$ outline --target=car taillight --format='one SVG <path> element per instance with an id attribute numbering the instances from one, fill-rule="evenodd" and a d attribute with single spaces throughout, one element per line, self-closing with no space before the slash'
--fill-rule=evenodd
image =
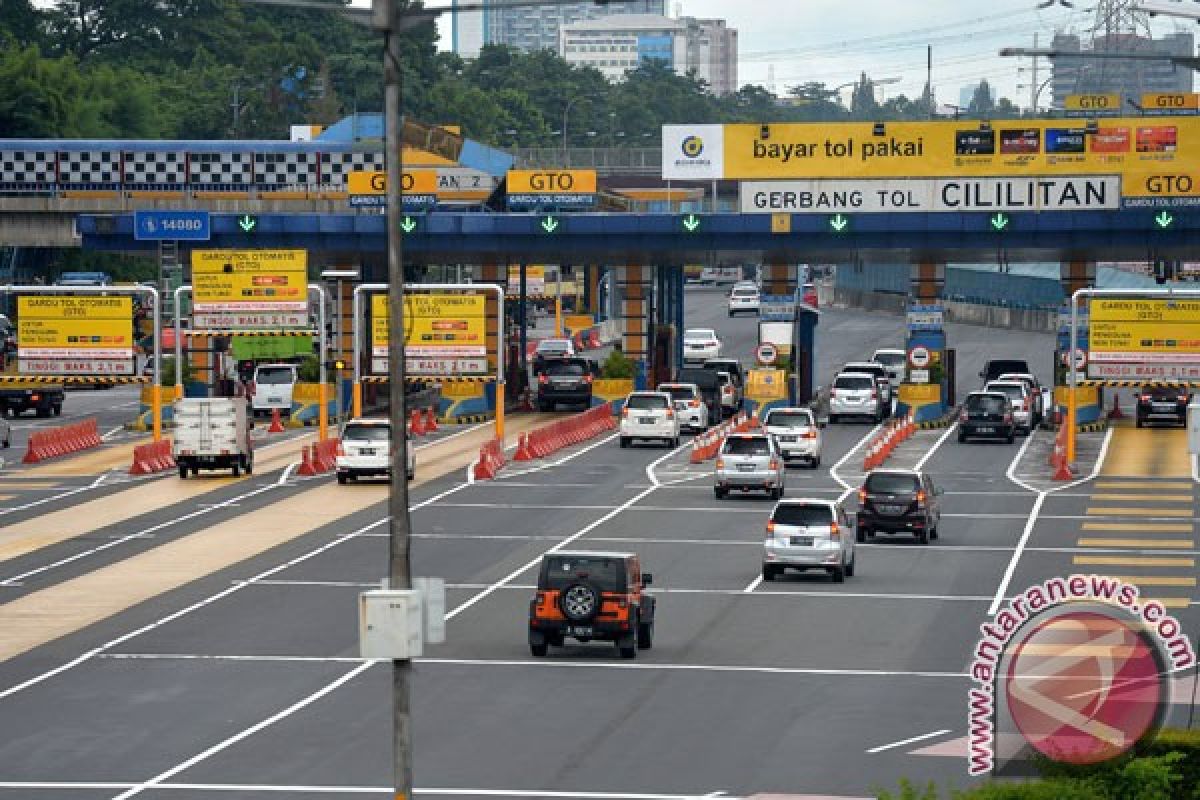
<path id="1" fill-rule="evenodd" d="M 343 443 L 339 442 L 336 452 L 336 456 L 347 456 Z"/>
<path id="2" fill-rule="evenodd" d="M 775 459 L 771 459 L 769 463 L 769 469 L 773 470 L 777 470 L 779 466 L 779 462 Z"/>
<path id="3" fill-rule="evenodd" d="M 916 495 L 916 501 L 918 505 L 924 505 L 927 496 L 925 490 L 919 490 Z"/>
<path id="4" fill-rule="evenodd" d="M 767 522 L 766 528 L 766 532 L 769 536 L 773 536 L 776 526 L 775 522 L 772 520 Z"/>
<path id="5" fill-rule="evenodd" d="M 959 418 L 960 422 L 964 422 L 964 423 L 968 421 L 968 413 L 965 409 L 960 412 Z"/>
<path id="6" fill-rule="evenodd" d="M 874 400 L 878 398 L 878 391 L 873 389 L 870 394 L 870 398 Z"/>
<path id="7" fill-rule="evenodd" d="M 858 489 L 858 495 L 860 504 L 865 505 L 867 500 L 867 493 L 865 489 Z"/>
<path id="8" fill-rule="evenodd" d="M 832 398 L 836 397 L 838 393 L 836 389 L 831 389 L 830 392 L 830 397 Z"/>
<path id="9" fill-rule="evenodd" d="M 593 381 L 593 376 L 589 374 L 584 376 L 584 382 L 587 384 L 591 384 Z"/>
<path id="10" fill-rule="evenodd" d="M 833 540 L 840 540 L 841 537 L 840 528 L 837 522 L 832 522 L 830 526 L 830 538 Z"/>
<path id="11" fill-rule="evenodd" d="M 817 432 L 814 430 L 810 430 L 802 433 L 802 438 L 809 439 L 817 439 Z"/>
<path id="12" fill-rule="evenodd" d="M 1145 393 L 1140 396 L 1140 400 L 1143 402 L 1150 402 L 1152 398 L 1150 394 Z"/>
<path id="13" fill-rule="evenodd" d="M 715 465 L 717 469 L 722 469 L 726 466 L 723 458 L 718 458 Z"/>
<path id="14" fill-rule="evenodd" d="M 674 417 L 674 410 L 670 408 L 668 408 L 666 412 L 666 415 L 667 419 L 673 419 Z"/>
<path id="15" fill-rule="evenodd" d="M 36 402 L 40 401 L 40 395 L 38 394 L 33 394 L 29 397 L 31 401 Z"/>
<path id="16" fill-rule="evenodd" d="M 688 406 L 692 408 L 698 408 L 700 404 L 698 399 L 693 399 L 689 401 Z"/>
<path id="17" fill-rule="evenodd" d="M 1011 412 L 1006 412 L 1004 416 L 1004 421 L 1007 422 L 1012 422 L 1013 420 L 1013 416 Z"/>
<path id="18" fill-rule="evenodd" d="M 622 409 L 622 418 L 628 418 L 629 414 L 629 409 L 630 408 L 626 407 Z"/>
<path id="19" fill-rule="evenodd" d="M 548 383 L 548 377 L 545 373 L 538 375 L 538 381 L 540 384 L 544 384 Z"/>
<path id="20" fill-rule="evenodd" d="M 1027 411 L 1030 410 L 1032 398 L 1028 396 L 1024 399 L 1023 406 L 1023 410 Z"/>

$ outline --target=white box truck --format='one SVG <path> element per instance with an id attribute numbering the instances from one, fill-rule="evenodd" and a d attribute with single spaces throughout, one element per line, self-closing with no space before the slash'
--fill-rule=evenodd
<path id="1" fill-rule="evenodd" d="M 250 475 L 253 470 L 253 448 L 245 398 L 186 398 L 176 402 L 174 406 L 175 429 L 173 455 L 181 478 L 186 478 L 189 470 L 194 477 L 202 469 L 212 470 L 229 469 L 236 478 L 243 470 Z"/>

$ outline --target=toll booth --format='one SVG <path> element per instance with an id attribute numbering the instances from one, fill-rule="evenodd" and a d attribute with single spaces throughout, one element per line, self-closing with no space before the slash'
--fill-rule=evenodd
<path id="1" fill-rule="evenodd" d="M 797 303 L 793 328 L 792 353 L 793 375 L 789 392 L 789 400 L 792 404 L 807 405 L 815 400 L 816 368 L 815 352 L 816 348 L 816 330 L 821 312 L 816 307 L 803 303 Z"/>

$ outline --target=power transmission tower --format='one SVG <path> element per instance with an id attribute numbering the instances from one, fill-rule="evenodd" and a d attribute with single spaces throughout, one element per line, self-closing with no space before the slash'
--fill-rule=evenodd
<path id="1" fill-rule="evenodd" d="M 1091 45 L 1094 53 L 1127 54 L 1148 53 L 1154 51 L 1148 13 L 1137 10 L 1140 0 L 1100 0 L 1096 3 Z M 1085 61 L 1081 64 L 1076 79 L 1077 92 L 1120 93 L 1129 96 L 1138 96 L 1147 89 L 1147 74 L 1151 62 L 1135 60 L 1117 60 L 1104 58 Z"/>

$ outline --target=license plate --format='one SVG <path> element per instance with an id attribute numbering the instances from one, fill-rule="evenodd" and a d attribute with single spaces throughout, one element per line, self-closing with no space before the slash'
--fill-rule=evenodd
<path id="1" fill-rule="evenodd" d="M 594 635 L 594 628 L 591 626 L 572 626 L 568 628 L 568 634 L 574 636 L 590 636 Z"/>
<path id="2" fill-rule="evenodd" d="M 652 425 L 656 422 L 655 418 L 649 417 L 643 417 L 639 419 L 639 423 L 646 425 Z"/>
<path id="3" fill-rule="evenodd" d="M 1174 403 L 1157 402 L 1153 404 L 1153 409 L 1157 411 L 1172 411 L 1176 408 Z"/>
<path id="4" fill-rule="evenodd" d="M 813 537 L 791 537 L 790 543 L 792 546 L 805 547 L 811 547 L 814 541 Z"/>
<path id="5" fill-rule="evenodd" d="M 365 456 L 373 456 L 376 454 L 376 450 L 371 448 L 363 448 L 365 449 L 360 449 L 359 454 Z"/>
<path id="6" fill-rule="evenodd" d="M 738 470 L 744 472 L 751 472 L 755 469 L 753 464 L 738 464 Z"/>
<path id="7" fill-rule="evenodd" d="M 778 441 L 792 443 L 798 440 L 796 436 L 781 436 Z"/>
<path id="8" fill-rule="evenodd" d="M 279 397 L 268 397 L 266 402 L 273 403 L 281 403 L 283 398 Z"/>
<path id="9" fill-rule="evenodd" d="M 994 433 L 996 428 L 992 427 L 982 426 L 975 429 L 980 433 Z"/>
<path id="10" fill-rule="evenodd" d="M 901 514 L 904 510 L 904 506 L 898 505 L 889 505 L 886 504 L 878 506 L 880 512 L 886 514 Z"/>

